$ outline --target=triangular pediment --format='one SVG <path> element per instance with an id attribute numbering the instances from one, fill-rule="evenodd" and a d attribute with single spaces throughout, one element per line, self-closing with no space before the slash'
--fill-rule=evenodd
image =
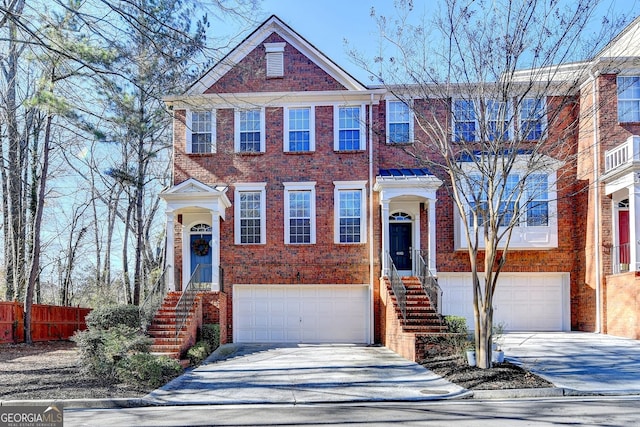
<path id="1" fill-rule="evenodd" d="M 201 77 L 186 91 L 185 95 L 202 95 L 211 87 L 228 73 L 248 55 L 275 34 L 286 43 L 290 45 L 330 76 L 346 90 L 352 90 L 361 91 L 366 90 L 365 86 L 321 52 L 276 16 L 272 15 L 261 25 L 228 54 Z"/>
<path id="2" fill-rule="evenodd" d="M 192 193 L 211 193 L 213 194 L 221 192 L 193 178 L 189 178 L 181 183 L 162 192 L 163 195 L 194 194 Z"/>

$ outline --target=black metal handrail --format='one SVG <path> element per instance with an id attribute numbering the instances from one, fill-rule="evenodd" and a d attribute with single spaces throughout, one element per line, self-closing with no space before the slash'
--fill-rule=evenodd
<path id="1" fill-rule="evenodd" d="M 429 298 L 435 309 L 439 315 L 441 312 L 441 306 L 442 290 L 438 284 L 436 278 L 432 275 L 424 256 L 426 253 L 426 257 L 428 260 L 428 253 L 420 250 L 415 250 L 414 257 L 415 267 L 415 271 L 419 279 L 425 293 Z"/>
<path id="2" fill-rule="evenodd" d="M 166 287 L 165 277 L 167 270 L 166 266 L 165 268 L 147 294 L 143 302 L 139 307 L 139 311 L 141 326 L 143 330 L 146 330 L 151 322 L 152 318 L 160 307 L 164 298 Z"/>
<path id="3" fill-rule="evenodd" d="M 387 251 L 387 262 L 389 274 L 389 279 L 391 283 L 392 290 L 396 298 L 397 303 L 402 315 L 403 319 L 406 320 L 406 288 L 401 279 L 393 262 L 391 255 Z"/>
<path id="4" fill-rule="evenodd" d="M 198 293 L 204 291 L 211 289 L 212 274 L 212 266 L 209 264 L 198 264 L 194 270 L 187 285 L 184 288 L 175 308 L 176 316 L 176 325 L 175 336 L 177 337 L 186 323 Z"/>

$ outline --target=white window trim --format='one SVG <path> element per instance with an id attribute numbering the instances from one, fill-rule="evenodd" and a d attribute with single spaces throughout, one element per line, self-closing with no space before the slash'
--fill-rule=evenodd
<path id="1" fill-rule="evenodd" d="M 316 243 L 316 193 L 315 188 L 316 182 L 283 182 L 284 188 L 284 241 L 285 245 L 307 245 Z M 293 191 L 311 191 L 310 198 L 310 243 L 290 243 L 290 221 L 289 198 L 289 193 Z"/>
<path id="2" fill-rule="evenodd" d="M 338 104 L 334 105 L 334 109 L 333 113 L 334 117 L 334 151 L 354 151 L 352 150 L 340 150 L 339 131 L 340 131 L 339 124 L 339 112 L 340 108 L 356 107 L 360 107 L 359 121 L 360 127 L 359 125 L 360 133 L 359 147 L 357 151 L 361 151 L 366 150 L 366 133 L 365 104 L 357 103 L 352 104 Z"/>
<path id="3" fill-rule="evenodd" d="M 453 98 L 451 104 L 451 124 L 452 142 L 462 144 L 467 141 L 457 140 L 456 137 L 455 127 L 457 122 L 455 111 L 455 102 L 460 101 L 473 102 L 474 106 L 475 137 L 474 140 L 468 142 L 476 142 L 480 141 L 479 137 L 480 127 L 480 122 L 478 119 L 478 115 L 475 106 L 478 101 L 479 100 L 462 98 L 458 97 L 459 98 Z M 517 117 L 513 113 L 513 106 L 512 102 L 508 102 L 507 109 L 507 119 L 511 119 L 507 129 L 508 137 L 507 139 L 511 139 L 515 135 L 514 130 L 514 121 L 517 120 L 520 124 L 520 116 L 519 111 Z M 546 114 L 544 115 L 543 131 L 546 132 Z M 486 120 L 486 124 L 488 127 L 489 122 L 493 122 L 497 120 L 491 120 L 487 114 Z M 497 101 L 494 99 L 487 99 L 487 101 Z M 545 104 L 545 113 L 546 111 L 546 102 Z"/>
<path id="4" fill-rule="evenodd" d="M 543 96 L 539 98 L 526 98 L 521 101 L 533 99 L 534 100 L 541 100 L 543 105 L 543 110 L 544 110 L 541 122 L 542 128 L 542 136 L 540 139 L 546 138 L 548 130 L 547 115 L 548 117 L 547 100 L 546 96 Z M 523 119 L 521 107 L 518 112 L 517 120 L 518 122 L 518 129 L 520 137 L 523 141 L 538 141 L 526 138 L 525 131 L 522 126 Z"/>
<path id="5" fill-rule="evenodd" d="M 366 181 L 334 181 L 334 243 L 344 245 L 357 245 L 367 243 L 367 235 L 366 231 L 367 217 L 367 213 L 366 209 L 367 205 Z M 345 190 L 356 190 L 361 191 L 361 204 L 360 208 L 361 212 L 360 233 L 361 238 L 359 242 L 340 242 L 340 192 Z"/>
<path id="6" fill-rule="evenodd" d="M 558 247 L 558 218 L 557 195 L 557 168 L 560 167 L 560 162 L 556 162 L 550 161 L 547 168 L 534 172 L 534 174 L 546 174 L 548 181 L 548 191 L 547 195 L 548 209 L 548 225 L 544 226 L 530 226 L 526 224 L 526 217 L 520 218 L 520 225 L 514 227 L 509 247 L 510 249 L 527 250 L 553 249 Z M 456 250 L 462 250 L 467 249 L 468 245 L 464 231 L 464 220 L 457 209 L 455 209 L 455 246 Z M 523 175 L 526 170 L 526 156 L 521 156 L 514 166 L 511 175 Z M 467 167 L 463 167 L 467 173 L 474 173 L 473 162 Z M 479 245 L 480 250 L 484 248 L 484 241 L 480 238 Z M 479 227 L 479 235 L 483 236 L 483 227 Z M 468 212 L 470 208 L 467 204 L 464 209 Z M 521 162 L 521 166 L 517 167 L 519 162 Z"/>
<path id="7" fill-rule="evenodd" d="M 234 243 L 237 245 L 251 245 L 266 244 L 266 183 L 236 183 L 234 186 Z M 260 238 L 260 243 L 241 243 L 241 237 L 240 204 L 240 192 L 260 192 L 260 217 L 261 221 Z"/>
<path id="8" fill-rule="evenodd" d="M 397 142 L 391 142 L 389 138 L 390 138 L 390 125 L 391 123 L 389 119 L 389 104 L 393 102 L 399 102 L 407 104 L 407 103 L 401 100 L 397 99 L 387 99 L 386 102 L 386 122 L 385 126 L 386 132 L 386 143 L 388 144 L 397 145 L 402 144 L 411 143 L 415 140 L 414 131 L 414 114 L 413 110 L 412 105 L 408 104 L 409 114 L 409 141 Z"/>
<path id="9" fill-rule="evenodd" d="M 616 78 L 616 90 L 617 100 L 616 104 L 617 110 L 617 119 L 618 123 L 637 123 L 633 121 L 623 121 L 621 117 L 620 104 L 621 101 L 627 101 L 636 102 L 640 103 L 640 98 L 622 98 L 618 95 L 620 90 L 620 79 L 627 78 L 638 78 L 640 83 L 640 75 L 618 75 Z"/>
<path id="10" fill-rule="evenodd" d="M 260 150 L 255 153 L 265 153 L 265 132 L 266 128 L 265 121 L 265 107 L 262 108 L 257 108 L 235 109 L 234 112 L 234 151 L 237 153 L 252 153 L 254 152 L 240 151 L 240 111 L 249 111 L 260 110 Z"/>
<path id="11" fill-rule="evenodd" d="M 188 108 L 185 112 L 185 124 L 186 132 L 185 130 L 186 153 L 191 154 L 204 154 L 215 153 L 217 152 L 216 135 L 216 110 L 198 109 L 192 110 Z M 211 151 L 207 153 L 193 153 L 192 146 L 192 112 L 211 112 Z"/>
<path id="12" fill-rule="evenodd" d="M 283 109 L 284 134 L 283 151 L 286 152 L 300 153 L 311 152 L 315 152 L 315 107 L 311 105 L 292 105 L 290 106 L 285 106 Z M 309 151 L 289 151 L 289 111 L 292 109 L 301 109 L 304 108 L 309 108 L 309 140 Z"/>

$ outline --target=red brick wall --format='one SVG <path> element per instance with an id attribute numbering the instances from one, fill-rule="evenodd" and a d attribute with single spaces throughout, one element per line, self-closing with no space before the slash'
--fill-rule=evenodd
<path id="1" fill-rule="evenodd" d="M 403 357 L 411 361 L 417 361 L 416 346 L 416 334 L 403 332 L 401 325 L 392 300 L 385 283 L 381 280 L 379 284 L 380 292 L 380 311 L 379 316 L 381 320 L 382 338 L 381 343 L 388 348 Z"/>
<path id="2" fill-rule="evenodd" d="M 264 46 L 262 42 L 258 47 L 248 54 L 243 60 L 208 89 L 204 93 L 225 93 L 274 92 L 306 91 L 315 90 L 341 90 L 345 88 L 291 45 L 287 43 L 284 52 L 284 76 L 280 78 L 266 78 L 266 55 Z M 272 33 L 263 43 L 285 42 L 278 34 Z"/>
<path id="3" fill-rule="evenodd" d="M 605 293 L 607 302 L 607 308 L 605 320 L 606 328 L 606 333 L 613 335 L 636 339 L 640 339 L 640 294 L 638 290 L 640 286 L 640 272 L 628 272 L 630 273 L 608 276 L 606 279 Z"/>

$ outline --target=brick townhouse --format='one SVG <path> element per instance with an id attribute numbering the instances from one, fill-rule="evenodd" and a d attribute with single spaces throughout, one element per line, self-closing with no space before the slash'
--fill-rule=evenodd
<path id="1" fill-rule="evenodd" d="M 395 270 L 400 277 L 433 276 L 443 293 L 431 296 L 441 313 L 466 316 L 472 326 L 472 299 L 469 262 L 459 216 L 441 180 L 405 153 L 404 147 L 421 135 L 410 108 L 385 88 L 364 86 L 277 17 L 273 15 L 182 94 L 165 99 L 174 114 L 173 186 L 160 195 L 166 202 L 168 287 L 181 291 L 193 276 L 224 297 L 220 299 L 226 323 L 226 342 L 277 342 L 388 343 L 393 339 L 393 294 L 386 279 Z M 495 298 L 495 321 L 504 322 L 508 330 L 595 331 L 640 338 L 639 256 L 640 227 L 640 105 L 640 23 L 637 19 L 591 61 L 565 66 L 591 70 L 575 89 L 575 107 L 565 113 L 582 123 L 574 133 L 540 114 L 536 126 L 569 139 L 581 154 L 577 160 L 538 178 L 549 187 L 539 204 L 545 212 L 527 212 L 528 218 L 514 235 L 510 257 Z M 553 105 L 551 93 L 536 105 Z M 451 112 L 441 110 L 443 124 Z M 428 101 L 413 99 L 417 106 Z M 449 108 L 459 108 L 449 99 Z"/>

